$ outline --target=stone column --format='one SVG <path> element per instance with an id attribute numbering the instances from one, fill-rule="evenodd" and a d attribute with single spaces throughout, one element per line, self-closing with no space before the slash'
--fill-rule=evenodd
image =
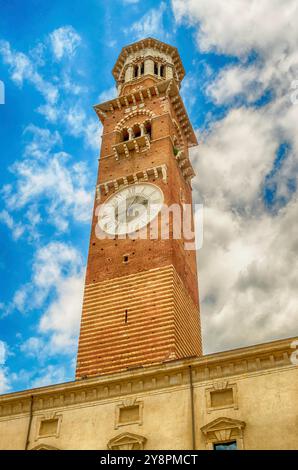
<path id="1" fill-rule="evenodd" d="M 144 73 L 145 75 L 148 74 L 154 75 L 154 61 L 150 58 L 146 58 L 144 64 Z"/>
<path id="2" fill-rule="evenodd" d="M 133 138 L 133 133 L 132 128 L 128 128 L 127 131 L 128 129 L 129 139 L 130 140 L 134 139 Z"/>
<path id="3" fill-rule="evenodd" d="M 133 76 L 133 65 L 128 65 L 128 66 L 125 73 L 125 82 L 127 82 L 131 80 L 132 80 Z"/>
<path id="4" fill-rule="evenodd" d="M 166 79 L 172 79 L 173 77 L 173 69 L 170 65 L 166 65 Z"/>

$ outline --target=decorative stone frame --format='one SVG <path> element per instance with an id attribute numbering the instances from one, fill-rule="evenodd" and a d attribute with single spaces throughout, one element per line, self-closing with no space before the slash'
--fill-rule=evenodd
<path id="1" fill-rule="evenodd" d="M 120 402 L 115 408 L 115 423 L 114 428 L 117 429 L 120 427 L 134 424 L 138 424 L 140 427 L 143 423 L 143 410 L 144 404 L 142 400 L 136 399 L 131 399 L 133 398 Z M 122 409 L 134 407 L 134 406 L 138 406 L 139 408 L 139 417 L 138 419 L 125 422 L 120 422 L 120 414 Z"/>
<path id="2" fill-rule="evenodd" d="M 44 438 L 53 437 L 58 438 L 60 434 L 60 431 L 62 419 L 62 414 L 58 414 L 54 412 L 49 412 L 49 413 L 42 415 L 38 416 L 36 422 L 36 431 L 35 440 L 44 439 Z M 47 421 L 53 421 L 51 420 L 56 420 L 58 421 L 56 431 L 51 433 L 41 435 L 40 432 L 42 422 Z"/>
<path id="3" fill-rule="evenodd" d="M 221 382 L 215 382 L 212 386 L 205 389 L 206 407 L 207 413 L 211 413 L 213 411 L 223 409 L 227 409 L 232 408 L 236 410 L 239 408 L 238 405 L 238 401 L 237 384 L 235 383 L 230 383 L 227 381 L 223 381 Z M 223 404 L 219 406 L 212 406 L 212 402 L 211 397 L 212 392 L 218 392 L 223 391 L 228 389 L 232 389 L 233 402 L 230 404 Z"/>
<path id="4" fill-rule="evenodd" d="M 130 433 L 123 433 L 113 438 L 108 442 L 107 447 L 110 450 L 143 450 L 144 448 L 145 443 L 147 439 L 143 436 Z"/>
<path id="5" fill-rule="evenodd" d="M 147 169 L 143 171 L 139 171 L 136 173 L 121 177 L 114 180 L 110 180 L 97 185 L 96 190 L 96 201 L 100 202 L 102 194 L 106 196 L 112 191 L 117 191 L 123 187 L 127 186 L 131 184 L 150 181 L 151 177 L 155 179 L 161 178 L 164 184 L 167 184 L 168 170 L 166 165 L 163 164 L 158 166 Z"/>
<path id="6" fill-rule="evenodd" d="M 144 117 L 144 121 L 151 120 L 155 117 L 155 113 L 147 109 L 133 109 L 135 110 L 130 110 L 127 115 L 118 122 L 114 129 L 114 132 L 120 132 L 125 126 L 126 128 L 126 122 L 132 118 L 139 116 L 140 116 Z"/>
<path id="7" fill-rule="evenodd" d="M 237 450 L 244 450 L 244 444 L 243 431 L 245 427 L 246 423 L 238 420 L 222 417 L 214 420 L 209 423 L 201 428 L 202 433 L 204 434 L 205 440 L 206 450 L 214 450 L 214 444 L 218 444 L 227 442 L 232 441 L 236 441 L 237 445 Z"/>
<path id="8" fill-rule="evenodd" d="M 116 143 L 113 147 L 118 144 L 125 143 L 126 143 L 132 140 L 137 139 L 140 137 L 147 136 L 150 141 L 151 137 L 151 131 L 152 133 L 151 124 L 151 120 L 150 118 L 144 119 L 146 120 L 136 121 L 128 126 L 122 126 L 121 130 L 116 132 Z M 129 138 L 125 139 L 124 140 L 123 135 L 123 134 L 125 130 L 128 137 Z M 135 131 L 136 129 L 139 130 L 139 134 L 137 135 Z M 149 133 L 147 128 L 149 124 L 150 130 Z"/>
<path id="9" fill-rule="evenodd" d="M 62 450 L 53 446 L 50 446 L 46 444 L 40 444 L 36 446 L 30 449 L 30 450 L 34 451 L 47 450 L 55 451 Z"/>

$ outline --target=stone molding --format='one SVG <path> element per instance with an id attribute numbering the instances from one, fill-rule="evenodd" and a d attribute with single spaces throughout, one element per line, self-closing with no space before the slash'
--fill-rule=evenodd
<path id="1" fill-rule="evenodd" d="M 212 411 L 216 411 L 220 409 L 225 409 L 229 408 L 238 409 L 238 405 L 237 384 L 235 383 L 231 383 L 227 380 L 223 381 L 217 381 L 213 383 L 211 387 L 207 387 L 205 390 L 206 406 L 207 413 L 211 413 Z M 211 396 L 212 392 L 217 392 L 226 390 L 231 388 L 232 392 L 233 402 L 230 404 L 223 404 L 219 406 L 213 406 L 212 403 Z"/>
<path id="2" fill-rule="evenodd" d="M 60 449 L 53 446 L 48 445 L 43 443 L 44 444 L 40 444 L 34 447 L 29 449 L 30 451 L 33 450 L 31 451 L 40 450 L 48 450 L 53 451 L 51 450 L 55 451 L 60 450 Z"/>
<path id="3" fill-rule="evenodd" d="M 141 400 L 137 398 L 132 398 L 130 397 L 126 399 L 121 401 L 120 403 L 116 405 L 115 410 L 115 423 L 114 428 L 117 429 L 120 427 L 129 425 L 134 424 L 138 424 L 140 427 L 143 423 L 143 410 L 144 404 L 143 400 Z M 128 409 L 135 406 L 138 406 L 139 410 L 139 415 L 138 419 L 132 419 L 126 422 L 121 422 L 120 419 L 120 414 L 121 410 L 126 409 Z"/>
<path id="4" fill-rule="evenodd" d="M 37 418 L 36 424 L 35 435 L 35 440 L 47 438 L 45 437 L 54 437 L 58 438 L 60 434 L 60 431 L 62 419 L 62 415 L 61 413 L 51 412 L 47 412 L 47 413 L 39 415 Z M 51 432 L 47 434 L 41 434 L 40 431 L 41 426 L 42 422 L 51 421 L 53 420 L 57 420 L 57 426 L 54 432 Z"/>
<path id="5" fill-rule="evenodd" d="M 224 417 L 220 417 L 212 421 L 206 425 L 200 428 L 205 437 L 206 447 L 209 450 L 213 450 L 213 445 L 217 443 L 226 442 L 232 440 L 236 440 L 237 444 L 237 449 L 242 450 L 244 449 L 243 435 L 243 431 L 246 425 L 247 424 L 243 421 Z"/>
<path id="6" fill-rule="evenodd" d="M 188 146 L 196 146 L 198 143 L 182 99 L 179 92 L 179 89 L 174 79 L 167 80 L 163 80 L 152 86 L 131 92 L 108 101 L 94 106 L 95 112 L 103 124 L 108 114 L 124 108 L 124 112 L 130 113 L 136 111 L 144 106 L 145 101 L 148 99 L 157 98 L 164 99 L 164 97 L 168 98 L 172 105 L 175 115 L 173 117 L 177 122 L 188 143 Z"/>
<path id="7" fill-rule="evenodd" d="M 278 370 L 293 368 L 298 369 L 295 365 L 291 364 L 290 357 L 292 352 L 291 344 L 297 337 L 268 343 L 209 355 L 200 357 L 181 360 L 168 361 L 161 365 L 136 368 L 126 372 L 104 375 L 93 378 L 8 394 L 0 396 L 0 419 L 9 416 L 21 417 L 29 414 L 31 394 L 34 396 L 33 409 L 34 413 L 41 411 L 72 406 L 80 406 L 94 403 L 100 400 L 113 399 L 134 394 L 138 395 L 149 392 L 157 392 L 168 388 L 189 386 L 189 375 L 188 366 L 192 364 L 193 372 L 193 382 L 195 387 L 231 377 L 268 373 Z"/>
<path id="8" fill-rule="evenodd" d="M 108 442 L 107 447 L 110 450 L 142 450 L 144 449 L 144 445 L 147 439 L 144 436 L 138 435 L 131 433 L 125 432 L 127 433 L 122 433 L 118 435 L 113 438 Z"/>
<path id="9" fill-rule="evenodd" d="M 120 132 L 125 126 L 126 121 L 127 121 L 132 118 L 138 116 L 144 116 L 149 118 L 150 119 L 154 118 L 155 116 L 154 112 L 150 110 L 146 109 L 132 109 L 134 110 L 130 110 L 128 114 L 117 123 L 114 130 Z"/>
<path id="10" fill-rule="evenodd" d="M 136 173 L 120 177 L 116 179 L 107 181 L 97 185 L 96 190 L 96 199 L 98 202 L 101 200 L 102 192 L 106 197 L 112 190 L 116 191 L 130 184 L 149 181 L 150 176 L 153 176 L 155 179 L 162 178 L 162 180 L 166 185 L 167 181 L 167 168 L 166 164 L 152 167 L 145 170 L 136 172 Z"/>

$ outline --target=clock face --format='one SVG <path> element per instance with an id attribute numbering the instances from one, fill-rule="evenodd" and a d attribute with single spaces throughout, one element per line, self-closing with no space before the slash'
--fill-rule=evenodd
<path id="1" fill-rule="evenodd" d="M 98 215 L 98 224 L 103 231 L 111 235 L 121 235 L 131 233 L 141 229 L 154 219 L 160 211 L 164 200 L 163 193 L 159 187 L 150 183 L 138 183 L 126 187 L 109 197 L 105 203 L 100 208 Z"/>

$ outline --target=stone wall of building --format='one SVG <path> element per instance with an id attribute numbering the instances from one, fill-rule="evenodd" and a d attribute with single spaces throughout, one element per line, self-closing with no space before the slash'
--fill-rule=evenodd
<path id="1" fill-rule="evenodd" d="M 238 449 L 297 449 L 298 421 L 298 367 L 290 361 L 292 340 L 288 339 L 246 348 L 214 354 L 191 360 L 170 361 L 156 367 L 141 368 L 130 371 L 0 396 L 0 449 L 25 449 L 31 413 L 32 415 L 27 449 L 143 449 L 192 449 L 192 418 L 195 424 L 195 448 L 201 450 L 213 448 L 214 443 L 236 441 Z M 193 379 L 194 416 L 192 415 L 191 400 L 190 371 Z"/>

